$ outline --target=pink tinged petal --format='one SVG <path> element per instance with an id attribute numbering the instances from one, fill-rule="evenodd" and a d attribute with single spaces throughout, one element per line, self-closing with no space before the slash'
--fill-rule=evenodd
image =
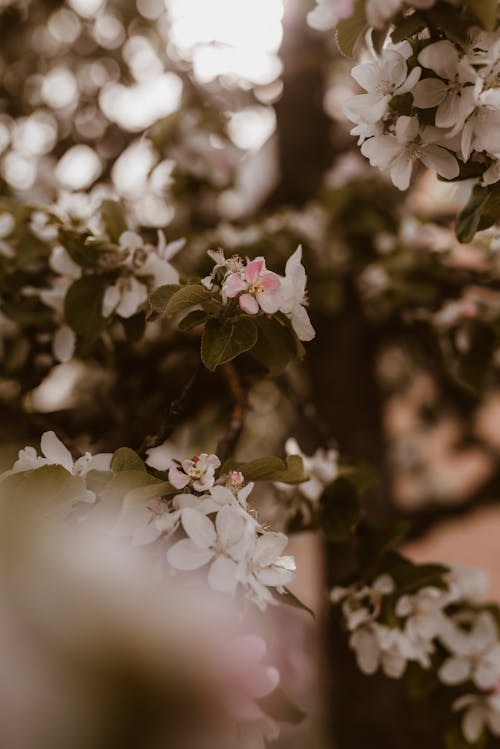
<path id="1" fill-rule="evenodd" d="M 427 46 L 419 53 L 418 60 L 423 67 L 431 69 L 435 72 L 442 78 L 449 80 L 453 80 L 458 70 L 459 56 L 455 47 L 449 40 L 443 40 Z"/>
<path id="2" fill-rule="evenodd" d="M 213 552 L 208 549 L 201 549 L 197 546 L 189 539 L 183 539 L 172 546 L 167 553 L 167 561 L 173 568 L 183 571 L 192 571 L 200 568 L 207 564 L 213 557 Z"/>
<path id="3" fill-rule="evenodd" d="M 393 184 L 400 190 L 407 190 L 409 186 L 413 167 L 413 162 L 406 152 L 404 152 L 394 160 L 391 166 L 390 173 Z"/>
<path id="4" fill-rule="evenodd" d="M 54 337 L 52 349 L 55 357 L 59 362 L 67 362 L 71 360 L 75 350 L 76 340 L 76 336 L 73 330 L 68 325 L 64 325 L 58 329 Z"/>
<path id="5" fill-rule="evenodd" d="M 182 472 L 176 467 L 169 468 L 168 477 L 169 482 L 176 488 L 180 490 L 186 487 L 190 480 L 189 476 Z"/>
<path id="6" fill-rule="evenodd" d="M 422 109 L 435 107 L 442 103 L 447 93 L 447 86 L 443 81 L 433 78 L 428 78 L 420 81 L 416 86 L 413 92 L 414 102 L 415 106 Z"/>
<path id="7" fill-rule="evenodd" d="M 256 299 L 250 294 L 246 293 L 239 296 L 239 304 L 242 310 L 248 314 L 253 315 L 258 313 L 259 309 L 259 305 Z"/>
<path id="8" fill-rule="evenodd" d="M 244 275 L 249 284 L 253 284 L 257 282 L 259 278 L 261 273 L 265 267 L 264 260 L 259 258 L 258 258 L 248 263 L 244 270 Z"/>
<path id="9" fill-rule="evenodd" d="M 234 561 L 226 557 L 221 556 L 212 563 L 208 575 L 208 581 L 211 588 L 215 591 L 230 594 L 234 594 L 238 585 L 237 570 L 237 566 Z"/>
<path id="10" fill-rule="evenodd" d="M 413 90 L 417 84 L 420 79 L 422 71 L 420 67 L 415 67 L 410 73 L 407 78 L 405 82 L 396 90 L 396 95 L 401 95 L 409 92 Z"/>
<path id="11" fill-rule="evenodd" d="M 276 290 L 280 288 L 281 282 L 280 277 L 276 274 L 272 272 L 267 272 L 261 277 L 260 282 L 263 288 L 267 291 Z"/>
<path id="12" fill-rule="evenodd" d="M 428 145 L 420 149 L 419 158 L 426 167 L 433 169 L 441 176 L 449 180 L 454 179 L 458 176 L 460 171 L 458 162 L 454 156 L 447 150 L 437 145 Z"/>
<path id="13" fill-rule="evenodd" d="M 257 293 L 256 297 L 258 304 L 263 311 L 267 314 L 274 314 L 280 309 L 282 298 L 279 291 L 266 291 L 268 292 Z"/>
<path id="14" fill-rule="evenodd" d="M 232 273 L 226 280 L 223 285 L 223 290 L 225 294 L 228 298 L 233 298 L 235 297 L 247 288 L 247 285 L 242 278 L 240 274 Z"/>
<path id="15" fill-rule="evenodd" d="M 215 469 L 219 468 L 221 466 L 221 462 L 218 456 L 217 456 L 213 454 L 209 454 L 211 455 L 207 455 L 206 460 L 207 466 L 211 466 Z"/>
<path id="16" fill-rule="evenodd" d="M 41 438 L 41 450 L 43 454 L 51 464 L 60 465 L 64 467 L 67 471 L 72 472 L 73 468 L 73 459 L 71 453 L 59 439 L 53 431 L 48 431 L 43 434 Z"/>
<path id="17" fill-rule="evenodd" d="M 217 536 L 213 524 L 203 513 L 191 508 L 187 508 L 182 511 L 182 524 L 187 534 L 196 546 L 202 549 L 207 549 L 212 546 L 217 541 Z"/>
<path id="18" fill-rule="evenodd" d="M 449 657 L 444 663 L 439 670 L 438 675 L 442 682 L 449 685 L 453 685 L 462 683 L 470 677 L 470 665 L 468 660 L 456 657 Z"/>

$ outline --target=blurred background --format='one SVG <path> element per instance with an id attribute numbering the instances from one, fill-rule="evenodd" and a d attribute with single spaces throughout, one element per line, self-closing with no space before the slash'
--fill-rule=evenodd
<path id="1" fill-rule="evenodd" d="M 311 27 L 306 20 L 315 3 L 301 0 L 0 0 L 0 345 L 1 463 L 8 468 L 21 446 L 37 443 L 44 429 L 54 429 L 75 452 L 113 450 L 124 444 L 138 450 L 198 366 L 197 335 L 180 335 L 160 321 L 136 339 L 121 328 L 111 331 L 112 343 L 82 350 L 70 362 L 56 362 L 49 346 L 53 322 L 13 310 L 29 286 L 47 284 L 50 237 L 34 206 L 45 203 L 76 225 L 92 222 L 98 205 L 109 197 L 123 202 L 130 227 L 154 243 L 159 228 L 169 241 L 184 236 L 188 241 L 174 261 L 186 278 L 207 272 L 206 250 L 222 246 L 229 254 L 266 255 L 268 266 L 279 270 L 298 243 L 303 243 L 312 320 L 317 332 L 303 364 L 290 366 L 277 380 L 265 379 L 244 359 L 237 367 L 246 402 L 244 425 L 235 450 L 245 461 L 265 453 L 282 454 L 286 438 L 295 435 L 306 454 L 327 446 L 368 471 L 375 479 L 368 494 L 367 519 L 376 525 L 405 521 L 410 531 L 407 552 L 413 559 L 484 567 L 491 575 L 490 597 L 500 597 L 498 553 L 500 472 L 500 407 L 498 325 L 500 318 L 500 239 L 495 230 L 479 234 L 471 246 L 458 245 L 453 235 L 453 219 L 467 198 L 470 185 L 447 185 L 422 169 L 408 195 L 400 193 L 361 157 L 342 110 L 343 101 L 358 90 L 349 73 L 353 62 L 339 56 L 333 32 Z M 404 695 L 380 677 L 368 679 L 358 674 L 343 635 L 325 623 L 323 584 L 338 582 L 349 569 L 349 548 L 325 549 L 314 535 L 303 531 L 291 540 L 299 568 L 294 590 L 318 614 L 315 626 L 292 616 L 284 626 L 304 656 L 290 666 L 289 683 L 314 716 L 297 739 L 282 738 L 283 746 L 299 746 L 306 736 L 312 746 L 345 749 L 419 747 L 422 739 L 412 725 Z M 152 460 L 160 469 L 172 458 L 214 449 L 234 405 L 224 374 L 199 372 L 189 400 L 174 418 Z M 288 520 L 274 496 L 262 495 L 263 511 L 287 528 Z M 12 240 L 23 260 L 19 267 L 11 259 Z M 430 738 L 428 746 L 441 746 L 439 738 Z"/>

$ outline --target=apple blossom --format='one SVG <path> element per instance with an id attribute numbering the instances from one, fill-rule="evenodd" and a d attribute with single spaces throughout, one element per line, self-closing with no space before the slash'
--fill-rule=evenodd
<path id="1" fill-rule="evenodd" d="M 232 273 L 226 278 L 222 287 L 223 296 L 229 299 L 238 298 L 239 305 L 244 312 L 252 315 L 256 314 L 261 310 L 268 314 L 274 314 L 279 310 L 281 302 L 280 288 L 281 284 L 280 277 L 275 273 L 267 271 L 264 258 L 259 257 L 247 263 L 242 272 Z"/>
<path id="2" fill-rule="evenodd" d="M 310 501 L 315 502 L 319 499 L 325 487 L 333 481 L 338 476 L 338 455 L 337 451 L 333 449 L 325 450 L 320 448 L 311 456 L 307 456 L 302 452 L 298 443 L 294 438 L 289 438 L 286 443 L 285 448 L 287 455 L 299 455 L 302 459 L 305 472 L 309 478 L 297 486 L 297 491 Z M 282 491 L 293 491 L 294 489 L 290 485 L 277 482 L 274 484 Z"/>
<path id="3" fill-rule="evenodd" d="M 419 81 L 413 92 L 415 107 L 423 109 L 437 107 L 435 122 L 436 126 L 442 128 L 456 127 L 460 129 L 475 107 L 476 93 L 475 85 L 479 79 L 473 67 L 460 55 L 453 43 L 448 40 L 442 40 L 424 47 L 418 57 L 418 61 L 424 68 L 432 70 L 439 77 L 430 77 Z"/>
<path id="4" fill-rule="evenodd" d="M 422 69 L 415 67 L 408 75 L 408 68 L 406 55 L 411 54 L 408 50 L 406 45 L 400 45 L 395 49 L 385 49 L 380 59 L 372 63 L 361 64 L 353 68 L 351 75 L 367 93 L 357 95 L 347 100 L 344 108 L 349 119 L 358 124 L 361 122 L 370 124 L 374 124 L 380 121 L 386 113 L 392 97 L 412 91 L 419 80 Z"/>
<path id="5" fill-rule="evenodd" d="M 438 672 L 439 677 L 444 684 L 454 685 L 463 683 L 471 679 L 479 689 L 488 689 L 497 683 L 500 677 L 500 646 L 498 628 L 492 615 L 487 611 L 483 611 L 476 614 L 466 614 L 452 618 L 451 625 L 440 636 L 441 641 L 450 652 L 450 656 L 445 660 Z"/>
<path id="6" fill-rule="evenodd" d="M 485 729 L 488 728 L 494 736 L 500 737 L 500 694 L 497 690 L 489 694 L 469 694 L 458 698 L 453 704 L 453 711 L 463 711 L 462 722 L 462 729 L 464 736 L 469 743 L 476 744 L 480 739 Z"/>
<path id="7" fill-rule="evenodd" d="M 219 459 L 216 455 L 203 453 L 195 456 L 190 460 L 184 460 L 181 465 L 182 470 L 176 467 L 170 467 L 168 474 L 168 478 L 171 484 L 177 489 L 181 490 L 187 487 L 190 482 L 196 491 L 203 492 L 211 488 L 215 482 L 215 471 L 220 467 L 221 463 Z"/>
<path id="8" fill-rule="evenodd" d="M 431 133 L 425 130 L 420 131 L 417 117 L 400 116 L 396 122 L 394 135 L 387 134 L 368 139 L 362 146 L 362 153 L 369 159 L 371 164 L 385 170 L 389 170 L 393 184 L 401 190 L 406 190 L 409 186 L 414 162 L 419 160 L 426 166 L 435 170 L 439 175 L 451 180 L 457 177 L 459 173 L 459 165 L 455 158 L 449 151 L 433 142 Z"/>

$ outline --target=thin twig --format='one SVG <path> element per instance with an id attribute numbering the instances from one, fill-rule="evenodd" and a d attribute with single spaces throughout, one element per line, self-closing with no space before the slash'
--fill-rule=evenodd
<path id="1" fill-rule="evenodd" d="M 171 435 L 184 411 L 187 399 L 197 379 L 200 369 L 200 363 L 198 363 L 192 375 L 187 382 L 178 397 L 171 402 L 168 410 L 160 425 L 156 434 L 146 436 L 139 450 L 140 456 L 145 456 L 148 450 L 159 446 Z"/>
<path id="2" fill-rule="evenodd" d="M 219 441 L 217 448 L 217 454 L 222 463 L 234 453 L 237 444 L 244 426 L 244 418 L 246 406 L 246 396 L 241 384 L 236 367 L 233 364 L 229 363 L 223 366 L 222 371 L 233 399 L 234 403 L 229 423 L 225 433 Z"/>

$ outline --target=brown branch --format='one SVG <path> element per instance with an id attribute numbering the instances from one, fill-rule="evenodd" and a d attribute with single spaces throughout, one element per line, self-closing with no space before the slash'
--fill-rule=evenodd
<path id="1" fill-rule="evenodd" d="M 236 367 L 233 364 L 229 363 L 223 366 L 222 371 L 234 402 L 229 423 L 225 433 L 219 441 L 217 448 L 217 454 L 222 463 L 233 454 L 243 429 L 246 406 L 246 394 L 242 387 Z"/>

